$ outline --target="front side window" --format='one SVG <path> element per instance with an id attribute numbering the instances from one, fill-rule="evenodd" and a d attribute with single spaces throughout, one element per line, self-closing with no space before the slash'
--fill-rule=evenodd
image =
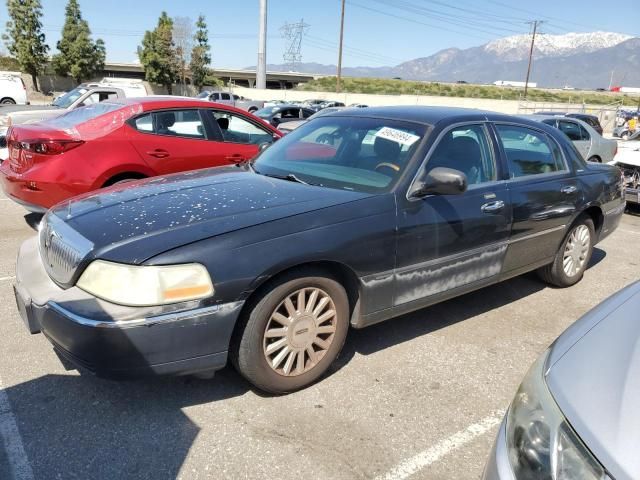
<path id="1" fill-rule="evenodd" d="M 199 110 L 195 109 L 187 109 L 183 110 L 172 110 L 148 113 L 138 117 L 133 121 L 132 126 L 138 131 L 160 135 L 197 139 L 205 139 L 206 137 L 204 125 Z"/>
<path id="2" fill-rule="evenodd" d="M 498 124 L 496 129 L 506 155 L 508 162 L 510 177 L 515 178 L 561 171 L 566 169 L 561 152 L 555 143 L 543 133 L 526 127 L 511 125 L 502 125 Z"/>
<path id="3" fill-rule="evenodd" d="M 273 142 L 273 134 L 270 132 L 252 123 L 238 115 L 227 112 L 217 111 L 213 111 L 212 113 L 215 121 L 220 129 L 222 138 L 225 142 L 245 144 L 252 144 L 256 145 Z"/>
<path id="4" fill-rule="evenodd" d="M 492 149 L 485 126 L 481 124 L 458 126 L 446 132 L 437 145 L 427 161 L 427 171 L 437 167 L 445 167 L 458 170 L 466 174 L 468 185 L 479 184 L 496 180 L 496 167 Z"/>
<path id="5" fill-rule="evenodd" d="M 283 177 L 291 174 L 305 182 L 326 187 L 374 193 L 389 191 L 396 183 L 411 163 L 417 149 L 427 130 L 426 126 L 409 122 L 394 120 L 356 117 L 328 117 L 321 117 L 294 130 L 262 152 L 255 162 L 255 169 L 260 174 Z"/>

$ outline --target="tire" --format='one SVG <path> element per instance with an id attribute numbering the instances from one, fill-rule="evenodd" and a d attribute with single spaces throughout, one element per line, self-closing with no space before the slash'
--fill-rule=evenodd
<path id="1" fill-rule="evenodd" d="M 602 160 L 597 156 L 592 156 L 586 161 L 590 162 L 597 163 L 602 163 Z"/>
<path id="2" fill-rule="evenodd" d="M 250 107 L 248 110 L 249 113 L 253 113 L 257 111 L 258 109 L 255 107 Z"/>
<path id="3" fill-rule="evenodd" d="M 0 104 L 9 105 L 14 105 L 17 103 L 11 98 L 3 98 L 0 102 Z"/>
<path id="4" fill-rule="evenodd" d="M 564 239 L 552 263 L 539 269 L 538 274 L 544 281 L 552 285 L 562 288 L 572 286 L 581 280 L 592 256 L 595 237 L 595 230 L 593 220 L 588 216 L 582 213 L 571 227 Z M 571 255 L 570 251 L 572 242 L 576 246 L 575 255 Z M 571 265 L 575 265 L 577 269 L 571 274 Z M 588 235 L 588 245 L 584 243 L 585 235 Z M 567 265 L 565 269 L 565 260 Z"/>
<path id="5" fill-rule="evenodd" d="M 249 305 L 236 334 L 230 350 L 232 363 L 242 376 L 259 389 L 269 393 L 282 394 L 296 391 L 313 383 L 325 373 L 342 349 L 349 328 L 349 304 L 346 291 L 340 283 L 322 272 L 306 270 L 286 275 L 279 279 Z M 298 304 L 302 290 L 306 309 L 300 310 Z M 318 325 L 317 321 L 326 316 Z M 318 308 L 317 315 L 312 314 Z M 321 328 L 324 332 L 315 332 Z"/>
<path id="6" fill-rule="evenodd" d="M 111 186 L 118 185 L 131 182 L 141 179 L 145 177 L 126 177 L 122 178 L 114 177 L 109 180 L 104 184 L 102 188 L 110 187 Z"/>

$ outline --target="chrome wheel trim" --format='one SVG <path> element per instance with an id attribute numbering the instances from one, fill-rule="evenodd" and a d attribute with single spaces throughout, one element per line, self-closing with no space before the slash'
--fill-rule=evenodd
<path id="1" fill-rule="evenodd" d="M 591 243 L 591 237 L 589 228 L 584 225 L 579 225 L 572 231 L 566 244 L 563 259 L 563 268 L 564 272 L 568 277 L 572 278 L 581 273 L 585 266 Z"/>
<path id="2" fill-rule="evenodd" d="M 267 323 L 263 337 L 263 351 L 266 360 L 271 369 L 280 375 L 289 377 L 301 375 L 313 369 L 324 356 L 332 344 L 335 337 L 337 322 L 337 314 L 334 302 L 326 292 L 316 287 L 309 287 L 300 289 L 288 295 L 273 311 Z"/>

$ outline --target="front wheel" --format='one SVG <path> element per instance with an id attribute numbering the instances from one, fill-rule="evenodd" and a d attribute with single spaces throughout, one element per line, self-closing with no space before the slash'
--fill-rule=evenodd
<path id="1" fill-rule="evenodd" d="M 555 257 L 554 262 L 538 270 L 540 277 L 546 282 L 559 287 L 566 287 L 574 285 L 581 280 L 591 258 L 595 236 L 595 230 L 593 222 L 591 218 L 583 214 L 576 221 L 568 232 Z"/>
<path id="2" fill-rule="evenodd" d="M 260 389 L 272 393 L 280 394 L 294 391 L 309 385 L 325 373 L 342 348 L 347 334 L 349 322 L 349 305 L 347 295 L 342 285 L 331 277 L 302 274 L 285 276 L 270 288 L 249 311 L 243 331 L 238 334 L 237 344 L 232 347 L 232 360 L 238 370 L 247 380 Z"/>
<path id="3" fill-rule="evenodd" d="M 12 99 L 10 98 L 4 98 L 0 103 L 1 104 L 9 105 L 13 105 L 17 103 Z"/>

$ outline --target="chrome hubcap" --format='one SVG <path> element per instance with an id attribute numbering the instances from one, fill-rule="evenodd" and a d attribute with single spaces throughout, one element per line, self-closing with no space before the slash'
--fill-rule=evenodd
<path id="1" fill-rule="evenodd" d="M 287 296 L 276 308 L 271 315 L 266 327 L 263 340 L 263 351 L 268 364 L 277 373 L 284 376 L 296 376 L 311 370 L 324 356 L 331 345 L 335 336 L 337 317 L 334 303 L 330 296 L 322 290 L 314 287 L 301 289 Z"/>
<path id="2" fill-rule="evenodd" d="M 577 275 L 584 269 L 590 247 L 590 230 L 584 225 L 578 225 L 572 232 L 566 244 L 563 260 L 563 267 L 565 274 L 569 277 L 573 277 Z"/>

